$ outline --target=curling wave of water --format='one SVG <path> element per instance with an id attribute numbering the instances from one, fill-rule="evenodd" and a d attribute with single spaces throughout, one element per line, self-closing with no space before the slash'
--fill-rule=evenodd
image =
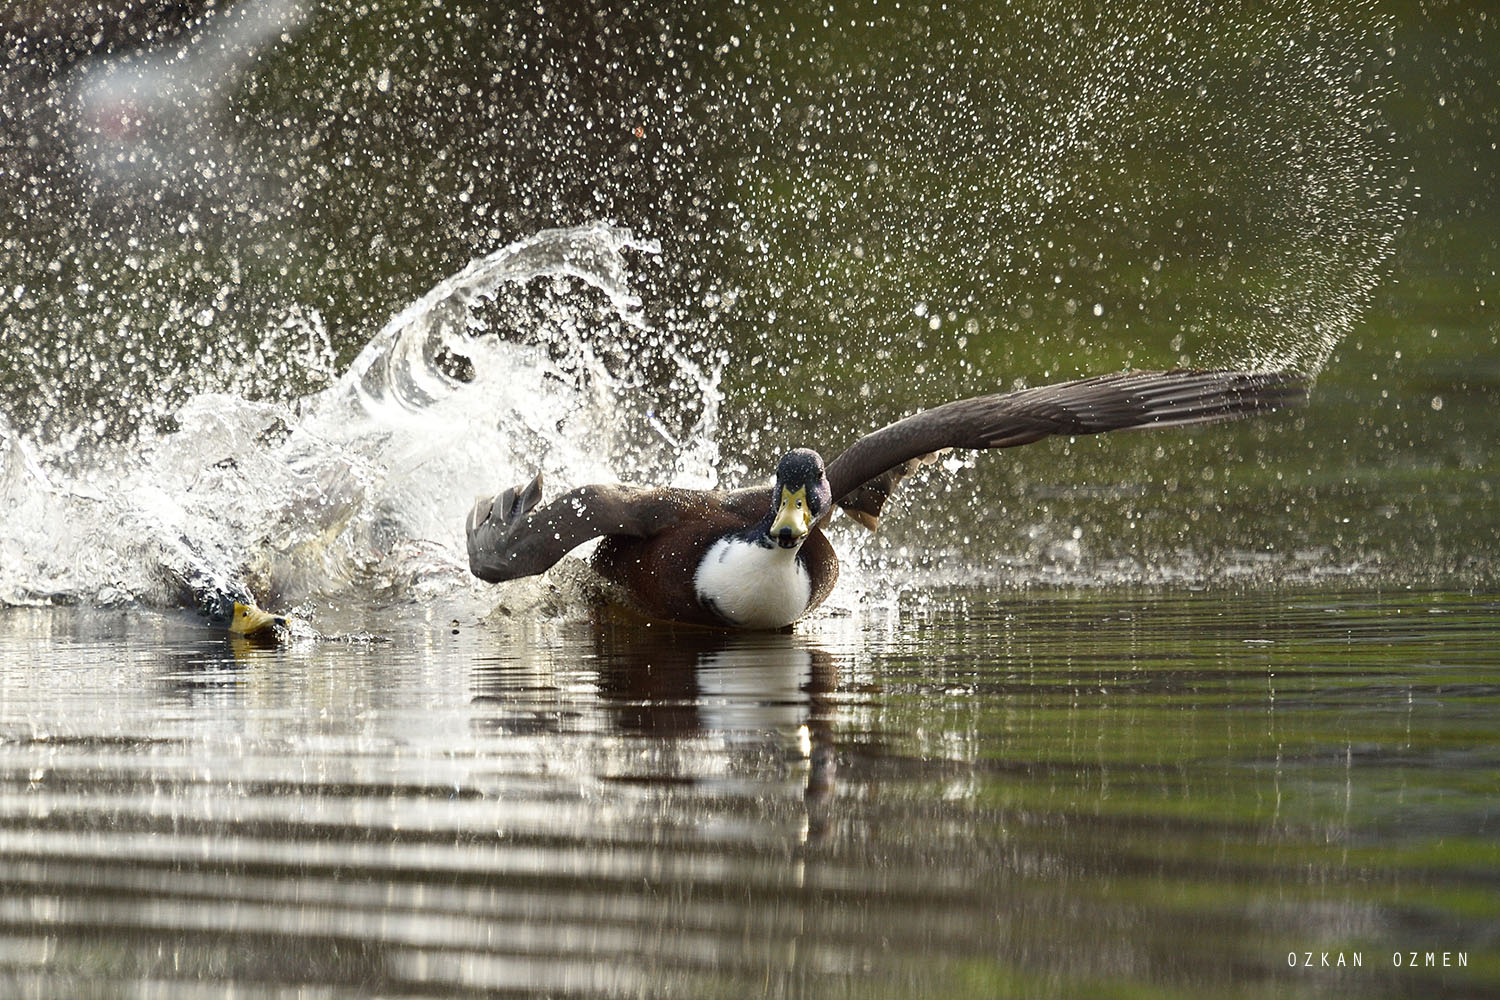
<path id="1" fill-rule="evenodd" d="M 669 470 L 631 467 L 635 428 L 619 414 L 648 412 L 642 381 L 625 365 L 605 363 L 591 335 L 591 314 L 569 293 L 525 318 L 546 346 L 508 338 L 479 319 L 475 310 L 507 287 L 549 277 L 607 302 L 598 314 L 641 329 L 640 303 L 628 290 L 625 253 L 657 249 L 624 230 L 597 224 L 540 233 L 475 261 L 402 311 L 371 339 L 346 372 L 321 391 L 286 403 L 259 401 L 231 392 L 200 392 L 173 414 L 174 429 L 145 435 L 113 455 L 81 462 L 62 446 L 40 445 L 10 426 L 0 426 L 0 502 L 8 513 L 0 538 L 0 601 L 13 604 L 68 600 L 102 603 L 173 599 L 184 582 L 238 583 L 281 605 L 355 586 L 452 588 L 469 586 L 461 523 L 474 493 L 508 485 L 538 471 L 560 483 L 666 474 L 683 485 L 711 486 L 716 462 L 717 372 L 667 350 L 678 384 L 693 391 L 697 424 L 681 435 L 694 443 Z M 288 323 L 313 347 L 308 357 L 332 357 L 315 316 Z"/>

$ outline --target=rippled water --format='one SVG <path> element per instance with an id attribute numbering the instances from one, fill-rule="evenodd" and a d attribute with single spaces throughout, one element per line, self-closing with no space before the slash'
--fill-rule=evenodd
<path id="1" fill-rule="evenodd" d="M 22 995 L 299 995 L 1080 996 L 1106 989 L 1131 995 L 1482 996 L 1500 988 L 1495 718 L 1500 602 L 1456 593 L 1291 592 L 1245 594 L 942 592 L 927 600 L 816 618 L 796 634 L 724 635 L 555 616 L 479 621 L 469 606 L 351 605 L 337 624 L 374 624 L 369 641 L 301 641 L 265 648 L 226 639 L 178 613 L 15 608 L 0 615 L 0 993 Z M 1393 968 L 1393 952 L 1449 953 L 1449 968 Z M 1289 968 L 1290 952 L 1340 955 L 1360 968 Z"/>

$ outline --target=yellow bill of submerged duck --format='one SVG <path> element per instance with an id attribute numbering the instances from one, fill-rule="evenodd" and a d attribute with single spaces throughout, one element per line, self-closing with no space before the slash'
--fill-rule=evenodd
<path id="1" fill-rule="evenodd" d="M 247 638 L 263 638 L 275 636 L 277 628 L 288 628 L 289 620 L 286 616 L 270 613 L 257 606 L 242 589 L 209 582 L 201 582 L 194 588 L 193 601 L 209 622 L 232 636 Z"/>
<path id="2" fill-rule="evenodd" d="M 254 637 L 265 634 L 278 626 L 286 627 L 287 621 L 285 617 L 269 613 L 256 606 L 235 601 L 226 629 L 230 634 L 245 637 Z"/>
<path id="3" fill-rule="evenodd" d="M 471 572 L 492 584 L 542 573 L 582 542 L 602 538 L 590 558 L 593 568 L 621 592 L 635 610 L 651 618 L 719 627 L 773 629 L 786 627 L 823 603 L 837 580 L 839 560 L 821 528 L 838 507 L 873 531 L 887 497 L 904 476 L 948 449 L 1012 448 L 1055 435 L 1077 436 L 1115 430 L 1185 426 L 1239 418 L 1281 409 L 1305 399 L 1307 380 L 1300 373 L 1181 369 L 1114 373 L 1069 382 L 959 400 L 918 412 L 857 439 L 828 464 L 813 449 L 793 449 L 778 460 L 772 486 L 707 491 L 614 484 L 582 485 L 541 508 L 542 477 L 475 502 L 466 529 Z"/>

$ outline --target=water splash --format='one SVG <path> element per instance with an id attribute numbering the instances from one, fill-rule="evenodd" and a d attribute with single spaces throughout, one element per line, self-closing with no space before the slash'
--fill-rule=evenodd
<path id="1" fill-rule="evenodd" d="M 75 155 L 102 185 L 114 188 L 134 183 L 149 184 L 166 193 L 192 183 L 222 183 L 232 172 L 236 151 L 234 141 L 215 126 L 236 82 L 266 50 L 273 48 L 305 22 L 312 10 L 297 0 L 240 3 L 228 9 L 210 9 L 185 37 L 147 51 L 88 62 L 63 83 L 75 131 Z"/>
<path id="2" fill-rule="evenodd" d="M 653 405 L 627 361 L 604 359 L 597 316 L 649 334 L 628 284 L 626 253 L 657 251 L 627 231 L 597 224 L 540 233 L 475 261 L 402 311 L 368 342 L 348 370 L 312 395 L 283 402 L 251 399 L 254 386 L 291 364 L 305 374 L 331 363 L 332 352 L 314 313 L 293 314 L 230 379 L 230 391 L 196 393 L 172 415 L 171 426 L 110 453 L 98 448 L 79 458 L 67 442 L 40 445 L 8 425 L 0 427 L 0 502 L 8 516 L 0 542 L 0 602 L 109 602 L 174 599 L 184 580 L 248 585 L 262 597 L 283 604 L 351 588 L 468 587 L 461 521 L 473 494 L 541 472 L 557 483 L 649 477 L 660 472 L 639 436 Z M 717 374 L 675 351 L 666 352 L 701 416 L 679 435 L 694 444 L 666 474 L 683 485 L 712 485 L 716 464 Z M 528 314 L 508 316 L 551 350 L 496 328 L 476 311 L 511 288 L 541 278 L 567 283 Z"/>
<path id="3" fill-rule="evenodd" d="M 896 360 L 923 366 L 936 394 L 970 363 L 988 372 L 1073 374 L 1110 366 L 1290 367 L 1316 374 L 1363 314 L 1386 270 L 1409 199 L 1384 105 L 1391 93 L 1389 21 L 1373 4 L 1281 0 L 1250 6 L 1160 3 L 1120 6 L 1061 3 L 950 5 L 929 18 L 819 14 L 795 24 L 806 56 L 788 66 L 748 44 L 733 57 L 738 75 L 770 82 L 742 99 L 754 106 L 759 169 L 738 174 L 748 253 L 759 253 L 770 289 L 765 304 L 788 329 L 842 328 L 906 332 L 913 348 Z M 861 46 L 836 37 L 850 30 L 862 34 Z"/>

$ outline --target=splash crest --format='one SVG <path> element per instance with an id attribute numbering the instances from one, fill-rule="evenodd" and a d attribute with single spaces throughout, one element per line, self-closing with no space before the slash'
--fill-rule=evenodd
<path id="1" fill-rule="evenodd" d="M 540 470 L 558 484 L 661 474 L 634 464 L 645 420 L 622 420 L 619 414 L 650 414 L 650 389 L 628 358 L 604 357 L 600 326 L 629 327 L 636 336 L 652 337 L 628 282 L 628 252 L 657 253 L 657 246 L 623 229 L 597 223 L 542 232 L 476 260 L 404 309 L 371 338 L 346 371 L 319 392 L 285 402 L 258 401 L 232 391 L 193 394 L 172 416 L 170 430 L 146 433 L 110 454 L 85 458 L 0 424 L 0 502 L 9 513 L 0 538 L 0 601 L 8 604 L 157 602 L 177 600 L 184 583 L 234 584 L 274 603 L 290 604 L 349 590 L 471 587 L 463 555 L 462 516 L 475 493 Z M 668 473 L 686 485 L 710 485 L 715 476 L 718 371 L 667 349 L 676 384 L 693 392 L 697 424 L 681 433 L 696 446 Z M 504 310 L 494 307 L 505 290 L 550 277 L 556 283 L 550 294 L 518 298 Z M 315 315 L 289 320 L 311 343 L 327 342 Z"/>

